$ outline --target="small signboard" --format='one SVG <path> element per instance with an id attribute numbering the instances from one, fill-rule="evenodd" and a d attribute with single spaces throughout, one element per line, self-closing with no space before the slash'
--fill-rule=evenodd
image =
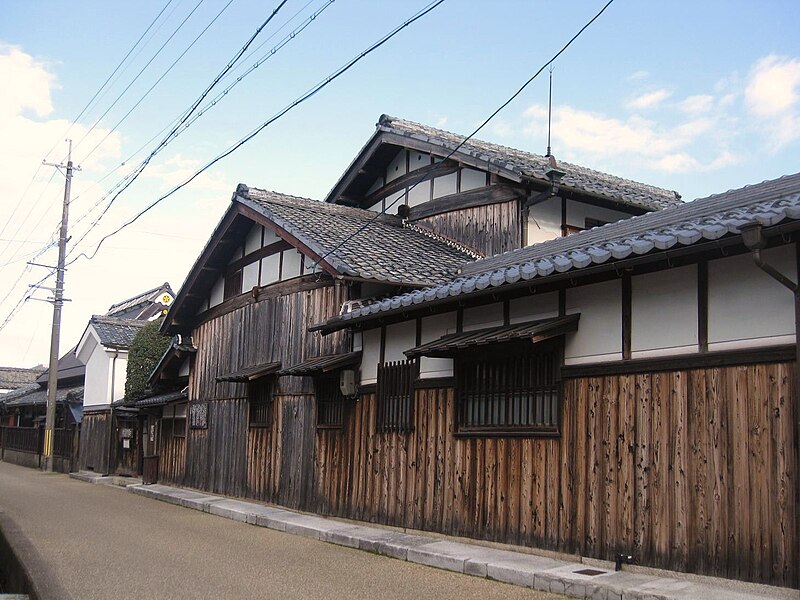
<path id="1" fill-rule="evenodd" d="M 208 406 L 206 402 L 190 403 L 189 414 L 190 427 L 193 429 L 203 429 L 207 428 Z"/>

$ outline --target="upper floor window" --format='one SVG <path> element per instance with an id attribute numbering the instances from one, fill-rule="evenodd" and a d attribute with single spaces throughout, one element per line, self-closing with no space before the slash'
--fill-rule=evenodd
<path id="1" fill-rule="evenodd" d="M 262 377 L 248 383 L 248 422 L 250 427 L 267 427 L 271 425 L 272 401 L 271 388 L 272 378 L 268 377 Z"/>
<path id="2" fill-rule="evenodd" d="M 411 360 L 391 362 L 378 365 L 377 378 L 377 430 L 382 431 L 388 431 L 407 432 L 413 430 L 414 418 L 414 397 L 412 383 L 414 372 L 415 361 Z"/>
<path id="3" fill-rule="evenodd" d="M 340 392 L 338 370 L 332 374 L 326 374 L 316 377 L 314 382 L 315 388 L 315 394 L 317 402 L 317 426 L 320 428 L 342 428 L 344 421 L 344 416 L 346 400 Z"/>
<path id="4" fill-rule="evenodd" d="M 558 377 L 561 353 L 559 345 L 552 345 L 548 348 L 532 347 L 528 344 L 513 344 L 498 351 L 465 354 L 456 358 L 456 382 L 458 430 L 463 433 L 504 434 L 526 434 L 557 435 L 559 430 L 561 385 Z"/>

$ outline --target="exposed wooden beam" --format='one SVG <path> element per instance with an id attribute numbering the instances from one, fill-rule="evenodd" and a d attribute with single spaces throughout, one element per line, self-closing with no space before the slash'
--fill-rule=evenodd
<path id="1" fill-rule="evenodd" d="M 524 189 L 507 185 L 498 184 L 445 196 L 410 208 L 409 220 L 413 221 L 452 211 L 505 202 L 526 197 Z"/>
<path id="2" fill-rule="evenodd" d="M 458 171 L 459 165 L 453 161 L 444 161 L 438 163 L 417 169 L 398 178 L 383 186 L 365 197 L 362 204 L 365 206 L 371 206 L 381 199 L 391 195 L 419 182 L 425 181 L 436 177 L 443 176 Z"/>

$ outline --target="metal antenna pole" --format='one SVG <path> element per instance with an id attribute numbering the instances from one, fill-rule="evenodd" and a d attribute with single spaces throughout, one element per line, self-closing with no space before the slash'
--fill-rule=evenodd
<path id="1" fill-rule="evenodd" d="M 53 307 L 53 313 L 48 380 L 44 446 L 43 451 L 43 467 L 45 471 L 53 472 L 53 452 L 56 410 L 56 397 L 58 377 L 58 368 L 61 314 L 64 301 L 64 279 L 69 209 L 73 165 L 71 160 L 72 140 L 67 140 L 69 146 L 65 180 L 65 187 L 58 250 L 58 261 L 56 271 L 56 285 L 54 290 Z M 64 165 L 50 165 L 60 169 Z"/>
<path id="2" fill-rule="evenodd" d="M 551 157 L 551 125 L 552 103 L 552 83 L 553 65 L 551 64 L 549 68 L 549 86 L 548 109 L 548 125 L 547 144 L 547 148 L 546 157 Z"/>

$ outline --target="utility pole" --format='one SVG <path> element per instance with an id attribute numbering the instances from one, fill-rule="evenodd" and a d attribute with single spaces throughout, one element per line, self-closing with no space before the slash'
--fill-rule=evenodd
<path id="1" fill-rule="evenodd" d="M 74 168 L 71 160 L 72 140 L 67 140 L 69 146 L 67 162 L 66 166 L 60 164 L 42 163 L 59 169 L 66 168 L 65 187 L 58 247 L 58 261 L 56 271 L 56 285 L 54 289 L 53 306 L 53 313 L 47 393 L 47 398 L 44 445 L 43 452 L 43 467 L 45 471 L 53 472 L 53 452 L 56 409 L 56 395 L 57 389 L 60 331 L 62 306 L 64 302 L 64 280 L 69 208 L 70 201 L 71 183 Z"/>

